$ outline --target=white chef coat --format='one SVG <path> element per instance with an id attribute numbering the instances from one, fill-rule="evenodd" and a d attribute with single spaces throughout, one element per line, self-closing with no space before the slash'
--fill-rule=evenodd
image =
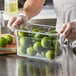
<path id="1" fill-rule="evenodd" d="M 57 18 L 56 31 L 60 32 L 59 31 L 60 29 L 64 23 L 72 21 L 75 19 L 76 19 L 76 0 L 53 0 L 54 6 L 56 12 Z"/>

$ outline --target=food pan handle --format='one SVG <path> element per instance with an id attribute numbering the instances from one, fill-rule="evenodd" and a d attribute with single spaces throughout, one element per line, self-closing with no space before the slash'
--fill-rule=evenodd
<path id="1" fill-rule="evenodd" d="M 73 75 L 72 72 L 71 68 L 72 68 L 73 55 L 73 52 L 72 45 L 71 41 L 70 41 L 66 39 L 61 35 L 60 36 L 60 40 L 59 38 L 62 50 L 64 53 L 64 60 L 65 66 L 66 70 L 65 68 L 67 75 L 68 76 L 72 76 Z M 63 65 L 63 67 L 64 67 L 64 66 Z"/>
<path id="2" fill-rule="evenodd" d="M 65 55 L 69 58 L 73 58 L 73 51 L 72 46 L 72 42 L 67 39 L 65 39 L 63 35 L 60 35 L 60 37 L 59 41 L 62 49 L 65 53 Z"/>

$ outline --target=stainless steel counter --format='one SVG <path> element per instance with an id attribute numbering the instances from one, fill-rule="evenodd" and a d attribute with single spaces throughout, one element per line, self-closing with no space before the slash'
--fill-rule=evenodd
<path id="1" fill-rule="evenodd" d="M 52 62 L 43 61 L 30 59 L 24 58 L 19 57 L 15 55 L 4 55 L 0 56 L 0 76 L 63 76 L 62 73 L 63 75 L 62 70 L 62 65 L 59 63 L 54 61 Z"/>
<path id="2" fill-rule="evenodd" d="M 64 72 L 63 69 L 65 66 L 63 61 L 63 66 L 62 68 L 62 63 L 55 61 L 51 62 L 39 60 L 31 59 L 20 57 L 19 57 L 15 54 L 11 54 L 13 55 L 1 55 L 0 58 L 0 76 L 76 76 L 76 59 L 75 55 L 73 60 L 69 60 L 69 62 L 68 66 L 71 66 L 69 67 L 64 69 Z"/>

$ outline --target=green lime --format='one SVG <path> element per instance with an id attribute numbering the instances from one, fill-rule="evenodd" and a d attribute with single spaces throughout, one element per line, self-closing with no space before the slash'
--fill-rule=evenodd
<path id="1" fill-rule="evenodd" d="M 34 28 L 33 27 L 32 32 L 39 32 L 39 29 Z"/>
<path id="2" fill-rule="evenodd" d="M 33 47 L 28 47 L 27 50 L 27 54 L 31 56 L 35 55 L 36 53 L 36 52 Z"/>
<path id="3" fill-rule="evenodd" d="M 45 35 L 39 34 L 35 34 L 34 37 L 35 40 L 41 40 L 44 36 Z"/>
<path id="4" fill-rule="evenodd" d="M 24 32 L 20 32 L 19 30 L 18 35 L 21 36 L 26 36 L 26 33 Z"/>
<path id="5" fill-rule="evenodd" d="M 49 40 L 49 37 L 43 37 L 41 41 L 41 43 L 42 47 L 46 48 L 50 47 L 51 43 L 51 40 Z"/>
<path id="6" fill-rule="evenodd" d="M 0 37 L 0 47 L 5 47 L 7 43 L 7 41 L 4 37 Z"/>
<path id="7" fill-rule="evenodd" d="M 17 50 L 19 54 L 25 54 L 26 52 L 26 51 L 25 47 L 21 46 L 19 46 L 18 50 Z"/>
<path id="8" fill-rule="evenodd" d="M 10 35 L 5 35 L 4 37 L 7 41 L 7 43 L 8 45 L 12 43 L 13 41 L 13 37 Z"/>
<path id="9" fill-rule="evenodd" d="M 51 30 L 50 29 L 49 34 L 55 34 L 58 33 L 54 30 Z M 51 41 L 52 40 L 56 40 L 57 36 L 56 38 L 56 34 L 55 36 L 50 36 Z"/>
<path id="10" fill-rule="evenodd" d="M 51 40 L 51 49 L 54 50 L 56 49 L 57 45 L 57 40 Z"/>
<path id="11" fill-rule="evenodd" d="M 55 51 L 53 50 L 48 50 L 46 53 L 46 58 L 50 59 L 54 59 L 55 55 Z"/>
<path id="12" fill-rule="evenodd" d="M 33 27 L 32 32 L 39 32 L 39 29 L 35 28 L 34 29 Z"/>
<path id="13" fill-rule="evenodd" d="M 35 28 L 34 29 L 33 27 L 32 32 L 43 32 L 43 30 Z"/>
<path id="14" fill-rule="evenodd" d="M 58 38 L 55 36 L 50 36 L 51 41 L 52 40 L 56 40 Z"/>
<path id="15" fill-rule="evenodd" d="M 37 32 L 39 32 L 39 29 L 33 28 L 31 32 L 32 32 L 31 35 L 33 38 L 34 36 L 36 33 Z"/>
<path id="16" fill-rule="evenodd" d="M 28 33 L 24 32 L 25 31 L 28 29 L 24 28 L 21 28 L 20 31 L 18 31 L 18 36 L 22 37 L 23 36 L 28 36 Z M 23 30 L 23 33 L 22 31 L 21 30 Z"/>
<path id="17" fill-rule="evenodd" d="M 54 30 L 50 30 L 49 33 L 52 34 L 57 33 L 56 30 L 52 29 Z"/>
<path id="18" fill-rule="evenodd" d="M 21 46 L 27 46 L 29 43 L 29 38 L 27 37 L 23 37 L 25 36 L 21 37 L 19 41 Z"/>
<path id="19" fill-rule="evenodd" d="M 42 49 L 41 42 L 38 41 L 34 43 L 33 47 L 35 50 L 36 51 L 41 51 Z"/>

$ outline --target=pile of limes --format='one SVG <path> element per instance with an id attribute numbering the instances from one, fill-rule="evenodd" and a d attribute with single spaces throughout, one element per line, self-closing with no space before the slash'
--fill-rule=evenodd
<path id="1" fill-rule="evenodd" d="M 0 47 L 6 47 L 6 45 L 8 45 L 12 44 L 13 40 L 13 37 L 10 35 L 7 35 L 0 37 Z"/>
<path id="2" fill-rule="evenodd" d="M 42 30 L 40 30 L 36 28 L 34 29 L 32 29 L 31 32 L 27 32 L 27 30 L 28 29 L 21 29 L 21 30 L 17 32 L 18 36 L 18 47 L 21 49 L 18 49 L 18 53 L 26 55 L 26 54 L 30 56 L 34 56 L 38 54 L 39 54 L 43 57 L 45 57 L 49 59 L 54 59 L 55 57 L 56 41 L 57 42 L 56 36 L 53 35 L 53 36 L 45 34 L 42 33 L 47 33 Z M 54 30 L 46 32 L 49 34 L 53 33 L 52 34 L 58 33 Z M 26 32 L 22 31 L 25 30 Z"/>

